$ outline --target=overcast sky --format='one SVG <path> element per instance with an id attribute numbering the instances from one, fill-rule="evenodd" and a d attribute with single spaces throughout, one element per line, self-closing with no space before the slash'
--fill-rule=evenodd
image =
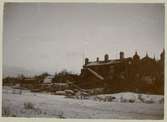
<path id="1" fill-rule="evenodd" d="M 11 3 L 9 4 L 5 4 L 4 12 L 3 55 L 3 67 L 17 67 L 27 69 L 33 71 L 47 71 L 51 73 L 65 69 L 79 73 L 83 63 L 83 57 L 87 57 L 94 61 L 98 56 L 102 61 L 104 58 L 104 54 L 108 54 L 111 59 L 119 58 L 119 51 L 125 51 L 125 57 L 133 56 L 134 52 L 137 51 L 141 57 L 145 56 L 147 51 L 151 58 L 155 55 L 158 60 L 159 56 L 164 46 L 164 6 L 160 4 L 76 4 L 40 3 Z"/>

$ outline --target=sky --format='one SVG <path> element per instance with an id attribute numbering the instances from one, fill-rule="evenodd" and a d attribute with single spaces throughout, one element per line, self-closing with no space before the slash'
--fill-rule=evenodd
<path id="1" fill-rule="evenodd" d="M 67 3 L 6 3 L 4 7 L 3 42 L 3 70 L 15 67 L 35 72 L 47 72 L 52 73 L 61 71 L 65 69 L 76 73 L 80 73 L 85 57 L 88 57 L 90 61 L 95 61 L 98 56 L 100 60 L 104 60 L 104 55 L 108 54 L 110 59 L 115 59 L 119 58 L 119 52 L 124 51 L 126 57 L 132 57 L 136 50 L 141 57 L 145 56 L 147 52 L 150 57 L 156 57 L 156 60 L 160 58 L 160 54 L 164 47 L 164 6 L 161 4 L 115 4 L 111 3 L 106 4 L 84 3 L 81 4 Z"/>

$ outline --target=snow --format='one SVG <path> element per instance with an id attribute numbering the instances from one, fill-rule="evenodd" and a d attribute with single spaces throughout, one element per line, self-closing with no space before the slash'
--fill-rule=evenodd
<path id="1" fill-rule="evenodd" d="M 151 102 L 154 103 L 159 103 L 163 102 L 164 97 L 161 95 L 153 95 L 141 94 L 137 94 L 129 92 L 125 92 L 125 93 L 109 94 L 103 95 L 99 95 L 97 96 L 103 99 L 104 99 L 111 96 L 116 98 L 112 101 L 115 102 L 113 101 L 118 102 L 125 102 L 134 101 L 136 103 L 144 103 L 142 102 L 147 103 Z"/>
<path id="2" fill-rule="evenodd" d="M 91 119 L 89 118 L 97 119 L 163 119 L 164 111 L 164 104 L 159 102 L 157 102 L 163 98 L 163 96 L 159 95 L 149 95 L 141 94 L 141 95 L 133 93 L 126 93 L 110 94 L 104 95 L 92 96 L 88 99 L 83 100 L 79 99 L 66 98 L 65 96 L 56 95 L 52 95 L 48 93 L 31 93 L 30 91 L 26 90 L 22 90 L 22 94 L 14 94 L 12 88 L 6 87 L 7 88 L 3 88 L 3 95 L 2 102 L 3 109 L 2 111 L 6 110 L 7 116 L 28 117 L 44 117 L 65 118 Z M 109 102 L 99 101 L 94 100 L 95 97 L 99 97 L 104 98 L 108 96 L 116 97 L 115 101 Z M 151 103 L 147 103 L 139 101 L 138 96 L 143 97 L 144 101 L 147 97 L 149 99 L 151 98 L 153 102 Z M 134 99 L 135 101 L 134 103 L 126 102 L 120 100 L 122 99 Z M 26 105 L 27 107 L 24 106 Z"/>

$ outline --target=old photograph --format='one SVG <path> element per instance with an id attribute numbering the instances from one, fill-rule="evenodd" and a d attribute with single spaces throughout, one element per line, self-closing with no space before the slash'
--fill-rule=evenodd
<path id="1" fill-rule="evenodd" d="M 165 52 L 164 40 L 165 32 L 165 9 L 164 4 L 156 3 L 64 3 L 15 3 L 9 2 L 4 4 L 3 15 L 3 40 L 2 45 L 3 49 L 2 70 L 2 117 L 47 118 L 70 119 L 110 119 L 151 120 L 164 120 L 164 64 Z"/>

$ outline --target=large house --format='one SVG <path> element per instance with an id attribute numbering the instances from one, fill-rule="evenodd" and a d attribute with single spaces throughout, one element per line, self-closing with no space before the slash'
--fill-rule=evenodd
<path id="1" fill-rule="evenodd" d="M 149 57 L 147 53 L 145 57 L 141 58 L 140 57 L 136 51 L 133 57 L 124 58 L 124 52 L 120 52 L 120 58 L 118 59 L 109 59 L 109 55 L 107 53 L 104 57 L 104 60 L 100 60 L 97 56 L 97 60 L 92 62 L 87 58 L 85 59 L 85 63 L 82 68 L 80 76 L 82 81 L 80 85 L 85 88 L 99 88 L 101 87 L 110 89 L 108 90 L 116 91 L 120 91 L 124 90 L 129 91 L 135 91 L 139 92 L 141 91 L 150 92 L 154 92 L 163 93 L 164 89 L 164 49 L 160 56 L 160 60 L 156 60 L 154 56 L 154 58 Z"/>

